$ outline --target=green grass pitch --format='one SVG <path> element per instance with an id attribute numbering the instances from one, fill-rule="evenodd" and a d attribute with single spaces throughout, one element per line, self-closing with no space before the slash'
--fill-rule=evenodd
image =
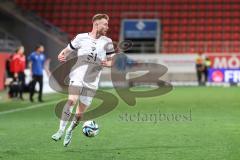
<path id="1" fill-rule="evenodd" d="M 2 99 L 0 102 L 0 160 L 64 160 L 68 159 L 79 160 L 140 160 L 227 160 L 239 160 L 240 154 L 240 93 L 239 88 L 235 87 L 226 88 L 216 87 L 176 87 L 172 91 L 165 95 L 157 97 L 137 99 L 137 103 L 135 107 L 127 106 L 120 98 L 118 107 L 113 111 L 95 119 L 100 127 L 99 135 L 93 138 L 87 138 L 81 133 L 81 124 L 74 130 L 74 134 L 72 142 L 69 147 L 63 148 L 63 141 L 55 142 L 51 140 L 51 136 L 58 128 L 59 122 L 54 113 L 55 104 L 60 100 L 67 96 L 59 94 L 53 94 L 43 95 L 46 102 L 42 104 L 36 103 L 32 104 L 26 100 L 22 102 L 20 101 L 6 101 Z M 94 100 L 93 107 L 97 105 L 99 101 Z M 115 94 L 114 90 L 105 90 Z M 7 113 L 10 109 L 14 112 Z"/>

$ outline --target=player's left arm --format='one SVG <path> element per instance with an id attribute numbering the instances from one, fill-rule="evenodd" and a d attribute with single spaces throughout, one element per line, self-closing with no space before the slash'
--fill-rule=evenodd
<path id="1" fill-rule="evenodd" d="M 106 43 L 105 47 L 104 47 L 106 51 L 106 59 L 101 62 L 102 66 L 105 67 L 112 67 L 114 64 L 114 58 L 113 58 L 115 55 L 116 54 L 115 51 L 113 43 L 113 41 L 109 38 L 107 39 L 108 43 Z"/>
<path id="2" fill-rule="evenodd" d="M 112 67 L 114 65 L 114 61 L 113 57 L 115 56 L 115 53 L 110 54 L 112 55 L 107 55 L 106 60 L 103 60 L 101 63 L 103 67 Z"/>

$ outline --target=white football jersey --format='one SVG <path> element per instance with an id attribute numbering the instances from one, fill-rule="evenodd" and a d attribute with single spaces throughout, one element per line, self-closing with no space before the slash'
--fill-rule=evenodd
<path id="1" fill-rule="evenodd" d="M 102 36 L 97 39 L 92 38 L 89 34 L 90 33 L 81 33 L 83 34 L 79 34 L 68 44 L 68 48 L 72 50 L 77 50 L 78 55 L 78 59 L 75 65 L 73 66 L 69 76 L 70 77 L 70 81 L 74 82 L 80 86 L 85 87 L 87 87 L 93 89 L 97 89 L 101 73 L 102 68 L 101 63 L 102 60 L 106 60 L 107 56 L 113 54 L 114 52 L 114 47 L 111 39 L 105 36 Z"/>

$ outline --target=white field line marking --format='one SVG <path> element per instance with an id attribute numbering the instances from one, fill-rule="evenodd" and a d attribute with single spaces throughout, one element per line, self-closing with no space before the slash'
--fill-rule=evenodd
<path id="1" fill-rule="evenodd" d="M 46 106 L 47 105 L 53 104 L 59 101 L 60 100 L 57 100 L 53 101 L 45 103 L 38 104 L 29 106 L 29 107 L 14 109 L 0 112 L 0 115 L 5 115 L 6 114 L 18 112 L 27 110 L 34 109 Z"/>

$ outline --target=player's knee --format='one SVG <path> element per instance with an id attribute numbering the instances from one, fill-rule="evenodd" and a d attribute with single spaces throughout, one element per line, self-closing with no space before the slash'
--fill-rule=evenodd
<path id="1" fill-rule="evenodd" d="M 72 98 L 67 100 L 69 101 L 67 103 L 70 105 L 68 106 L 72 106 L 76 104 L 77 103 L 77 99 Z"/>

